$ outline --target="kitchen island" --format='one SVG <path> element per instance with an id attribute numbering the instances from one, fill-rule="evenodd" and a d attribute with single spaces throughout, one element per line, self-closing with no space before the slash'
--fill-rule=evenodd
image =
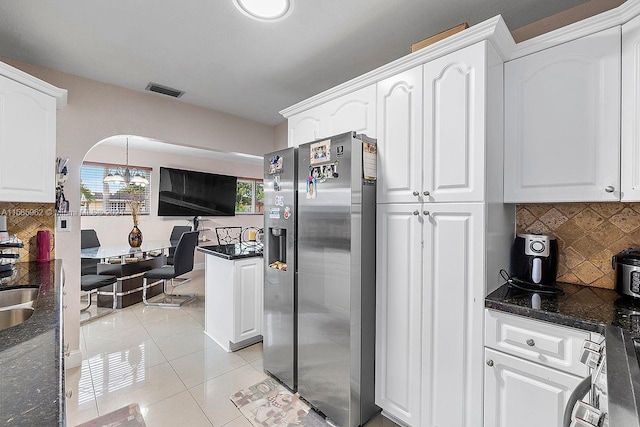
<path id="1" fill-rule="evenodd" d="M 229 352 L 238 350 L 262 340 L 263 290 L 263 267 L 262 248 L 256 244 L 248 243 L 198 247 L 197 250 L 205 254 L 205 333 L 224 349 Z"/>
<path id="2" fill-rule="evenodd" d="M 14 288 L 37 285 L 39 290 L 33 306 L 34 310 L 33 315 L 22 323 L 0 331 L 0 425 L 43 426 L 65 425 L 64 374 L 64 362 L 62 328 L 62 262 L 57 260 L 45 263 L 29 262 L 15 264 L 15 274 L 10 277 L 0 278 L 0 291 Z"/>

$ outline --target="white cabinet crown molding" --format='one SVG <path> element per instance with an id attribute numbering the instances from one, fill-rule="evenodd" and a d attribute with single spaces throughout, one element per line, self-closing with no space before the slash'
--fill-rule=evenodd
<path id="1" fill-rule="evenodd" d="M 57 109 L 61 109 L 65 107 L 67 103 L 67 90 L 59 88 L 37 78 L 26 73 L 3 62 L 0 62 L 0 75 L 8 78 L 38 91 L 56 98 L 56 105 Z"/>
<path id="2" fill-rule="evenodd" d="M 590 35 L 615 26 L 624 24 L 640 14 L 640 1 L 634 0 L 628 0 L 616 8 L 610 10 L 549 32 L 517 44 L 508 60 L 512 60 L 567 42 L 586 36 Z"/>
<path id="3" fill-rule="evenodd" d="M 286 118 L 305 111 L 311 108 L 325 103 L 346 94 L 373 84 L 425 63 L 484 40 L 488 40 L 492 44 L 504 61 L 510 58 L 512 51 L 515 47 L 515 43 L 502 17 L 499 15 L 480 23 L 452 36 L 396 60 L 296 104 L 279 112 Z"/>

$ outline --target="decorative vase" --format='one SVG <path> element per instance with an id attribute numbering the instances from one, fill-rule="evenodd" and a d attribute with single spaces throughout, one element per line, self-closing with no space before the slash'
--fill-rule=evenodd
<path id="1" fill-rule="evenodd" d="M 133 228 L 129 234 L 128 239 L 129 245 L 132 247 L 140 247 L 142 243 L 143 238 L 142 233 L 136 224 L 135 226 L 134 224 Z"/>

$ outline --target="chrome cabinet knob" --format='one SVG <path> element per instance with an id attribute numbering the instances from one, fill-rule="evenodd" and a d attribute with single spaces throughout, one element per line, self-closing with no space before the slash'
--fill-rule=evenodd
<path id="1" fill-rule="evenodd" d="M 412 214 L 417 216 L 418 214 L 419 216 L 419 212 L 420 211 L 416 210 L 412 212 Z"/>
<path id="2" fill-rule="evenodd" d="M 66 394 L 67 399 L 68 398 L 71 398 L 73 394 L 73 393 L 72 389 L 69 389 Z"/>
<path id="3" fill-rule="evenodd" d="M 428 191 L 424 191 L 423 194 L 425 196 L 429 196 L 430 194 L 430 192 Z"/>
<path id="4" fill-rule="evenodd" d="M 615 191 L 615 187 L 611 186 L 606 186 L 605 188 L 605 192 L 609 193 L 613 193 Z"/>
<path id="5" fill-rule="evenodd" d="M 417 191 L 413 191 L 413 193 L 412 194 L 417 197 L 418 195 L 419 197 L 419 192 Z"/>
<path id="6" fill-rule="evenodd" d="M 423 215 L 428 216 L 430 215 L 430 212 L 428 210 L 424 210 L 426 211 L 423 211 Z"/>
<path id="7" fill-rule="evenodd" d="M 490 359 L 486 361 L 486 363 L 489 367 L 493 367 L 494 365 L 494 364 L 493 360 Z"/>
<path id="8" fill-rule="evenodd" d="M 527 339 L 526 342 L 527 345 L 532 347 L 535 346 L 535 341 L 532 339 Z"/>

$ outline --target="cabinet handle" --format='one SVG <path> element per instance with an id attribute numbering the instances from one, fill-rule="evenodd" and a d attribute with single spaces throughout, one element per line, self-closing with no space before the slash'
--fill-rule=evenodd
<path id="1" fill-rule="evenodd" d="M 606 186 L 605 188 L 605 192 L 609 193 L 613 193 L 615 191 L 615 187 L 611 186 Z"/>
<path id="2" fill-rule="evenodd" d="M 430 215 L 430 212 L 428 210 L 424 210 L 426 211 L 423 211 L 423 215 L 428 216 Z"/>
<path id="3" fill-rule="evenodd" d="M 423 194 L 425 196 L 429 196 L 430 194 L 430 192 L 428 191 L 424 191 Z"/>
<path id="4" fill-rule="evenodd" d="M 417 197 L 418 195 L 419 197 L 419 192 L 417 191 L 413 191 L 413 193 L 412 194 Z"/>
<path id="5" fill-rule="evenodd" d="M 72 389 L 69 389 L 66 394 L 67 399 L 68 398 L 71 398 L 73 394 L 73 393 Z"/>
<path id="6" fill-rule="evenodd" d="M 493 367 L 494 365 L 494 364 L 493 360 L 490 359 L 486 361 L 486 363 L 489 367 Z"/>
<path id="7" fill-rule="evenodd" d="M 526 342 L 527 345 L 532 347 L 535 346 L 535 341 L 532 339 L 527 339 Z"/>
<path id="8" fill-rule="evenodd" d="M 412 214 L 417 216 L 418 214 L 419 216 L 419 212 L 420 211 L 416 210 L 412 212 Z"/>

